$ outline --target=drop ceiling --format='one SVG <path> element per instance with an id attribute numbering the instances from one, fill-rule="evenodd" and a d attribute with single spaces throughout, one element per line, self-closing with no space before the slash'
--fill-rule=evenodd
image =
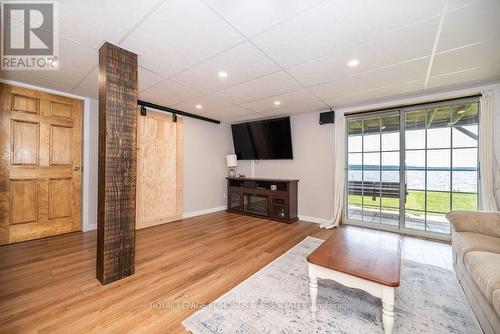
<path id="1" fill-rule="evenodd" d="M 318 111 L 332 107 L 337 108 L 397 97 L 407 97 L 448 88 L 465 87 L 500 81 L 500 1 L 450 0 L 386 0 L 372 1 L 316 0 L 86 0 L 60 1 L 59 71 L 3 71 L 0 77 L 97 99 L 98 81 L 98 49 L 105 40 L 139 54 L 139 99 L 230 122 L 266 117 Z M 350 67 L 346 64 L 353 59 L 359 60 L 359 66 Z M 220 71 L 228 72 L 226 78 L 218 77 Z"/>

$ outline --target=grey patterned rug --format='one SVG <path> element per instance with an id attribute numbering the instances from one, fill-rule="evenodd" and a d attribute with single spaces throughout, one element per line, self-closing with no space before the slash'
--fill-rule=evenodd
<path id="1" fill-rule="evenodd" d="M 319 280 L 318 295 L 318 312 L 316 322 L 311 319 L 306 257 L 323 242 L 319 239 L 308 237 L 289 251 L 218 299 L 183 321 L 185 328 L 195 334 L 258 333 L 383 333 L 381 300 L 361 290 L 348 288 L 329 280 Z M 453 272 L 437 267 L 406 260 L 402 260 L 401 277 L 401 285 L 396 291 L 394 333 L 482 333 L 478 324 Z"/>

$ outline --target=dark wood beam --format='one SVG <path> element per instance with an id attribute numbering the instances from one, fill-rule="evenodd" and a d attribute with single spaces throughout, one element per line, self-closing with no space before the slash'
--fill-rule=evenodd
<path id="1" fill-rule="evenodd" d="M 106 42 L 99 50 L 99 135 L 98 210 L 97 250 L 96 273 L 97 279 L 104 285 L 133 274 L 135 269 L 135 218 L 136 180 L 136 128 L 137 106 L 137 74 L 138 70 L 137 55 Z"/>

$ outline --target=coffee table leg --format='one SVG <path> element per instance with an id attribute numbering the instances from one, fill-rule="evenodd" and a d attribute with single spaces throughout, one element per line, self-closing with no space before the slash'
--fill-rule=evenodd
<path id="1" fill-rule="evenodd" d="M 382 295 L 383 313 L 382 318 L 384 329 L 384 334 L 391 334 L 393 330 L 394 324 L 394 288 L 385 286 L 382 289 Z"/>
<path id="2" fill-rule="evenodd" d="M 314 274 L 314 269 L 309 263 L 309 286 L 310 292 L 311 306 L 311 310 L 313 319 L 317 318 L 316 317 L 317 305 L 317 277 L 315 273 Z"/>

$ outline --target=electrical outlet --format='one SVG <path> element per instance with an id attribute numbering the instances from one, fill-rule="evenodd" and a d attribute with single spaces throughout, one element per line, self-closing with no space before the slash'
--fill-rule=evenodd
<path id="1" fill-rule="evenodd" d="M 227 199 L 227 192 L 224 192 L 223 197 L 225 199 Z"/>

